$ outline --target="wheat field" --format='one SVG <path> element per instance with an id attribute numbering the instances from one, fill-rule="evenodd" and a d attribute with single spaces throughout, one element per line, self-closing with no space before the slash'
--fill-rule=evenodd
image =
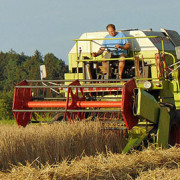
<path id="1" fill-rule="evenodd" d="M 75 122 L 71 124 L 65 122 L 48 125 L 30 125 L 25 128 L 16 125 L 10 126 L 5 125 L 0 126 L 0 169 L 8 169 L 10 164 L 17 165 L 17 163 L 25 164 L 27 162 L 32 162 L 36 159 L 43 164 L 47 163 L 52 164 L 58 162 L 60 162 L 65 159 L 71 160 L 77 157 L 94 155 L 98 153 L 105 153 L 106 151 L 110 151 L 118 153 L 121 153 L 122 149 L 125 145 L 126 141 L 124 137 L 117 133 L 113 133 L 110 131 L 102 132 L 101 128 L 100 123 L 96 122 Z"/>
<path id="2" fill-rule="evenodd" d="M 180 179 L 180 148 L 175 147 L 165 150 L 159 149 L 152 147 L 139 151 L 135 151 L 129 154 L 120 154 L 126 143 L 126 141 L 123 135 L 117 133 L 107 132 L 105 133 L 101 131 L 101 127 L 99 123 L 91 122 L 78 122 L 71 124 L 64 122 L 50 125 L 30 125 L 25 128 L 19 127 L 16 125 L 11 126 L 5 125 L 0 125 L 0 179 L 25 179 L 29 180 L 40 179 L 69 179 L 119 179 L 158 179 Z"/>

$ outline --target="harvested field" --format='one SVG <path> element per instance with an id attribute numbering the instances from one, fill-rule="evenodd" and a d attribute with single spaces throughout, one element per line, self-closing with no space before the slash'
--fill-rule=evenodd
<path id="1" fill-rule="evenodd" d="M 1 173 L 0 178 L 5 179 L 23 179 L 28 179 L 26 180 L 35 179 L 59 179 L 68 180 L 72 179 L 76 180 L 83 179 L 119 179 L 137 179 L 141 180 L 154 179 L 175 180 L 180 179 L 180 168 L 179 170 L 180 162 L 180 149 L 176 148 L 172 148 L 168 150 L 155 150 L 151 149 L 145 150 L 141 152 L 135 152 L 131 154 L 127 155 L 119 154 L 115 154 L 109 153 L 105 155 L 101 154 L 94 156 L 86 156 L 81 158 L 77 158 L 71 161 L 64 160 L 63 162 L 50 166 L 49 164 L 38 166 L 33 166 L 37 163 L 37 161 L 32 164 L 28 164 L 25 166 L 21 165 L 13 167 L 9 173 Z"/>
<path id="2" fill-rule="evenodd" d="M 79 122 L 72 125 L 66 123 L 62 123 L 50 125 L 43 125 L 41 126 L 31 125 L 25 128 L 15 126 L 0 125 L 0 164 L 1 170 L 0 175 L 0 179 L 25 179 L 29 180 L 33 179 L 69 179 L 144 179 L 142 180 L 151 179 L 180 179 L 180 148 L 173 147 L 173 148 L 165 150 L 157 149 L 151 147 L 142 151 L 135 151 L 130 154 L 120 154 L 120 153 L 126 142 L 122 135 L 115 133 L 102 133 L 99 123 L 93 123 Z"/>

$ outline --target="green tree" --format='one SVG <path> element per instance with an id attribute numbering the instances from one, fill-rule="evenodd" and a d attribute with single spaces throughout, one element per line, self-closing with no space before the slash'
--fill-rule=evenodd
<path id="1" fill-rule="evenodd" d="M 57 58 L 53 53 L 49 53 L 44 56 L 44 64 L 46 65 L 47 75 L 47 79 L 55 80 L 64 79 L 64 73 L 68 72 L 68 67 L 69 66 L 65 65 L 64 61 L 61 61 L 63 60 Z"/>
<path id="2" fill-rule="evenodd" d="M 51 53 L 46 54 L 43 62 L 43 58 L 38 50 L 36 50 L 33 56 L 28 56 L 24 55 L 24 53 L 19 54 L 14 51 L 15 50 L 10 50 L 10 51 L 6 53 L 0 52 L 0 119 L 9 119 L 13 118 L 12 110 L 13 98 L 14 86 L 21 81 L 25 79 L 31 79 L 33 80 L 40 79 L 40 72 L 39 68 L 41 64 L 45 64 L 47 68 L 48 79 L 63 79 L 64 77 L 64 73 L 68 71 L 68 66 L 60 59 L 56 57 Z"/>
<path id="3" fill-rule="evenodd" d="M 23 71 L 22 64 L 26 61 L 26 57 L 20 55 L 15 52 L 16 51 L 11 50 L 11 51 L 7 53 L 6 57 L 8 60 L 5 66 L 4 67 L 3 77 L 4 79 L 2 84 L 3 86 L 3 90 L 8 91 L 14 90 L 13 89 L 15 84 L 16 84 L 22 80 L 25 76 L 25 72 Z"/>
<path id="4" fill-rule="evenodd" d="M 13 119 L 12 106 L 13 99 L 13 95 L 12 92 L 1 92 L 0 95 L 1 96 L 0 101 L 0 117 L 1 121 L 3 118 L 4 120 Z"/>
<path id="5" fill-rule="evenodd" d="M 7 61 L 6 54 L 1 51 L 0 54 L 0 91 L 4 90 L 3 89 L 3 82 L 5 78 L 4 75 L 4 69 L 7 63 Z"/>
<path id="6" fill-rule="evenodd" d="M 35 55 L 29 58 L 24 62 L 22 70 L 25 72 L 26 72 L 26 79 L 40 79 L 40 72 L 39 68 L 42 63 L 43 65 L 43 62 L 41 54 L 37 49 L 34 54 Z"/>

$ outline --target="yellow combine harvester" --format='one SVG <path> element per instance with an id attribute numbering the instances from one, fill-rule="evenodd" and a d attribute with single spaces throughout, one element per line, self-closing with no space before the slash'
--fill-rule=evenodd
<path id="1" fill-rule="evenodd" d="M 64 119 L 70 122 L 84 119 L 101 121 L 103 129 L 126 132 L 128 143 L 123 152 L 128 152 L 131 148 L 139 146 L 143 140 L 147 139 L 156 143 L 160 146 L 166 147 L 170 145 L 180 144 L 180 92 L 179 88 L 180 46 L 180 36 L 176 31 L 162 29 L 160 32 L 149 30 L 124 30 L 123 32 L 131 45 L 128 56 L 125 59 L 126 63 L 123 74 L 123 79 L 118 79 L 118 58 L 103 58 L 105 53 L 98 57 L 92 57 L 92 52 L 96 52 L 102 45 L 104 38 L 108 32 L 98 32 L 84 33 L 79 39 L 75 39 L 75 44 L 69 53 L 69 73 L 65 73 L 65 80 L 43 80 L 45 76 L 42 69 L 42 80 L 26 80 L 19 83 L 15 88 L 13 108 L 13 112 L 18 125 L 25 126 L 31 122 L 38 122 L 35 114 L 44 112 L 54 116 L 54 114 L 56 119 Z M 106 61 L 109 69 L 105 74 L 100 68 L 102 61 Z"/>

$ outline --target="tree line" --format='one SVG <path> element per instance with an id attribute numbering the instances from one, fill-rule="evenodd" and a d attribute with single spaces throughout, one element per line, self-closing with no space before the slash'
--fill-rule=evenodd
<path id="1" fill-rule="evenodd" d="M 68 67 L 62 59 L 58 59 L 53 53 L 48 53 L 43 57 L 39 51 L 37 50 L 35 51 L 33 56 L 28 56 L 23 53 L 19 54 L 12 50 L 10 51 L 5 53 L 1 51 L 0 54 L 0 120 L 3 119 L 13 119 L 12 108 L 13 98 L 14 86 L 21 81 L 25 79 L 30 80 L 36 80 L 40 79 L 40 71 L 39 69 L 40 65 L 44 64 L 46 65 L 47 75 L 47 79 L 51 79 L 58 80 L 64 79 L 64 73 L 68 72 Z"/>

